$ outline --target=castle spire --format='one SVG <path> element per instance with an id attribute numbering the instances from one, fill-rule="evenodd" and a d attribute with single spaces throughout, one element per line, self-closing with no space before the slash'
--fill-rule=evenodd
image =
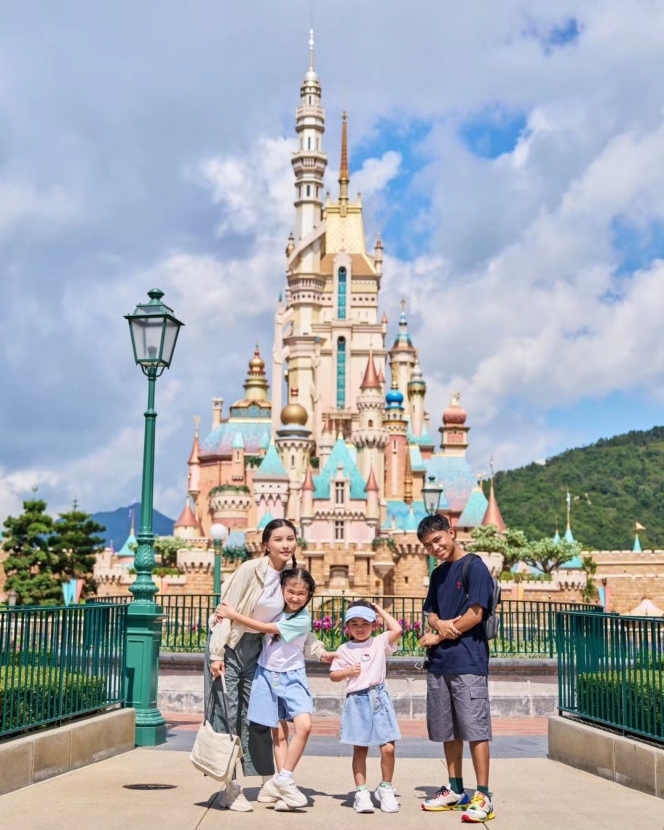
<path id="1" fill-rule="evenodd" d="M 347 126 L 347 114 L 345 109 L 342 115 L 341 157 L 340 164 L 339 184 L 340 188 L 339 195 L 339 200 L 341 207 L 341 215 L 344 217 L 348 202 L 349 169 L 348 165 Z"/>
<path id="2" fill-rule="evenodd" d="M 489 501 L 484 518 L 482 522 L 482 526 L 494 525 L 498 530 L 499 534 L 505 532 L 506 526 L 499 508 L 494 489 L 494 465 L 493 458 L 491 458 L 490 465 L 491 469 L 490 492 Z"/>
<path id="3" fill-rule="evenodd" d="M 374 363 L 372 350 L 370 349 L 369 357 L 364 377 L 361 384 L 360 389 L 363 390 L 371 388 L 379 389 L 380 391 L 381 385 L 380 380 Z"/>
<path id="4" fill-rule="evenodd" d="M 310 29 L 309 46 L 310 52 L 309 71 L 312 72 L 314 71 L 314 32 L 313 28 Z"/>

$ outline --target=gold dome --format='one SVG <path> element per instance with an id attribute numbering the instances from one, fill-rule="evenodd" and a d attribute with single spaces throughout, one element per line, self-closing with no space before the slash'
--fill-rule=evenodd
<path id="1" fill-rule="evenodd" d="M 260 356 L 259 347 L 257 343 L 255 350 L 254 356 L 249 362 L 249 367 L 251 372 L 263 372 L 265 365 L 265 363 Z"/>
<path id="2" fill-rule="evenodd" d="M 281 421 L 283 425 L 295 425 L 304 426 L 308 419 L 308 414 L 305 408 L 301 405 L 297 403 L 291 403 L 284 407 L 281 413 Z"/>

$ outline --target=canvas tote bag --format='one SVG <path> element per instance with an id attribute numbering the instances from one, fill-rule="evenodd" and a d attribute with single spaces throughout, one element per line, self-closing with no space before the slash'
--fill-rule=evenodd
<path id="1" fill-rule="evenodd" d="M 191 753 L 190 758 L 195 767 L 206 775 L 221 782 L 227 782 L 235 778 L 236 765 L 243 755 L 240 738 L 232 733 L 223 678 L 217 678 L 211 685 L 209 698 L 207 702 L 204 721 L 200 727 Z M 223 710 L 222 716 L 227 733 L 218 733 L 213 730 L 211 722 L 211 716 L 214 704 L 214 682 L 219 682 L 222 694 Z"/>

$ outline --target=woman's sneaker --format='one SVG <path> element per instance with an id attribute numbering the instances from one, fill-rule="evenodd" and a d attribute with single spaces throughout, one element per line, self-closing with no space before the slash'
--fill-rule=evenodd
<path id="1" fill-rule="evenodd" d="M 357 790 L 354 798 L 353 809 L 358 813 L 374 813 L 375 809 L 371 799 L 370 791 L 367 788 L 362 790 Z"/>
<path id="2" fill-rule="evenodd" d="M 380 805 L 381 811 L 389 813 L 399 812 L 400 808 L 395 796 L 395 792 L 392 786 L 387 786 L 379 785 L 375 791 L 374 796 Z"/>
<path id="3" fill-rule="evenodd" d="M 469 796 L 464 792 L 460 794 L 453 792 L 450 785 L 443 786 L 437 791 L 433 797 L 424 801 L 421 806 L 422 810 L 429 811 L 441 811 L 464 810 L 469 806 L 471 802 Z"/>
<path id="4" fill-rule="evenodd" d="M 221 801 L 221 807 L 238 812 L 252 812 L 253 808 L 246 798 L 240 785 L 229 782 L 225 790 L 222 794 Z"/>
<path id="5" fill-rule="evenodd" d="M 307 807 L 309 803 L 307 798 L 298 788 L 292 778 L 285 782 L 279 782 L 276 777 L 264 785 L 265 788 L 270 784 L 274 783 L 274 788 L 276 789 L 279 800 L 283 800 L 288 807 L 295 808 Z M 272 794 L 271 787 L 268 792 Z"/>
<path id="6" fill-rule="evenodd" d="M 496 817 L 493 805 L 489 797 L 480 792 L 476 792 L 473 797 L 470 804 L 461 817 L 461 821 L 469 823 L 483 823 Z"/>

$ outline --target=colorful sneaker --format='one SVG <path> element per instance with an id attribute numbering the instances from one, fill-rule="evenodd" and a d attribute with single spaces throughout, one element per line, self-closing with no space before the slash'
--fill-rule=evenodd
<path id="1" fill-rule="evenodd" d="M 370 791 L 367 788 L 362 790 L 357 790 L 354 798 L 353 809 L 358 813 L 374 813 L 375 809 L 371 799 Z"/>
<path id="2" fill-rule="evenodd" d="M 480 792 L 476 792 L 473 797 L 470 804 L 461 817 L 461 821 L 469 823 L 483 823 L 496 817 L 493 805 L 489 797 Z"/>
<path id="3" fill-rule="evenodd" d="M 382 812 L 393 813 L 399 812 L 400 808 L 395 796 L 395 792 L 392 786 L 386 787 L 388 786 L 379 785 L 374 792 L 374 796 L 380 806 Z"/>
<path id="4" fill-rule="evenodd" d="M 421 809 L 427 811 L 444 811 L 465 810 L 469 806 L 471 802 L 467 793 L 458 794 L 452 791 L 450 784 L 441 787 L 432 798 L 426 800 L 421 804 Z"/>

